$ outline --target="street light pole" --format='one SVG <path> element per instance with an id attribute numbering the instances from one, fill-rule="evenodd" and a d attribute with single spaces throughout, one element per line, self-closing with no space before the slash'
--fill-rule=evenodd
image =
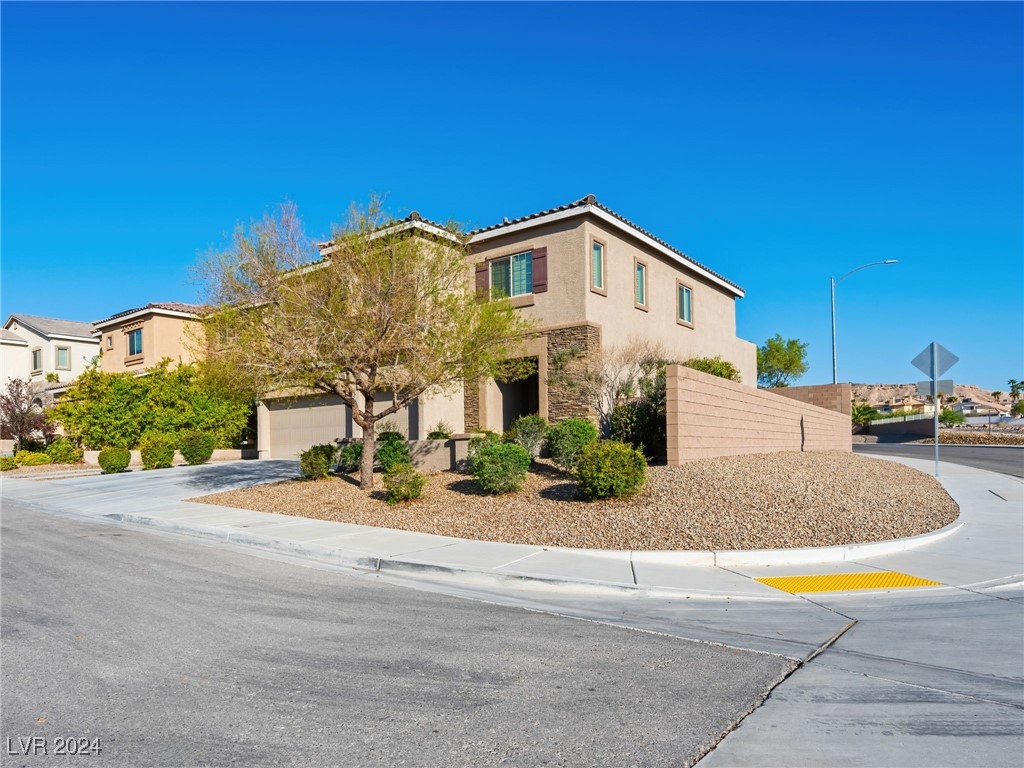
<path id="1" fill-rule="evenodd" d="M 881 265 L 889 265 L 898 263 L 898 260 L 885 260 L 862 265 L 848 272 L 838 279 L 830 277 L 831 298 L 832 338 L 832 354 L 833 376 L 833 384 L 838 384 L 837 367 L 836 323 L 835 300 L 835 286 L 856 272 L 869 267 Z"/>

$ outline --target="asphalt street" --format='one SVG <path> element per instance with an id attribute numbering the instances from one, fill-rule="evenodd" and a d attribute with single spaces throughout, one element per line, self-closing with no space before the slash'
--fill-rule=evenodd
<path id="1" fill-rule="evenodd" d="M 1002 446 L 940 445 L 940 461 L 949 462 L 1024 478 L 1024 447 Z M 934 446 L 914 443 L 891 444 L 879 443 L 857 443 L 853 446 L 855 453 L 895 456 L 926 460 L 934 458 Z"/>
<path id="2" fill-rule="evenodd" d="M 134 766 L 259 765 L 335 766 L 340 765 L 684 765 L 701 755 L 795 665 L 782 657 L 403 588 L 373 579 L 240 554 L 196 540 L 28 511 L 8 501 L 2 510 L 2 741 L 3 766 L 66 764 Z M 55 756 L 58 739 L 99 739 L 100 754 L 76 758 Z"/>

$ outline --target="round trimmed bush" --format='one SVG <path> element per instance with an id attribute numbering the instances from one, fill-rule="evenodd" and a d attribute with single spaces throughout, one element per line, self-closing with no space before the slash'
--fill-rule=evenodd
<path id="1" fill-rule="evenodd" d="M 176 442 L 171 436 L 152 432 L 141 440 L 139 446 L 141 460 L 144 470 L 172 467 L 176 448 Z"/>
<path id="2" fill-rule="evenodd" d="M 16 469 L 18 466 L 17 461 L 12 457 L 8 456 L 0 457 L 0 471 L 7 471 Z"/>
<path id="3" fill-rule="evenodd" d="M 624 443 L 616 441 L 596 441 L 586 446 L 579 455 L 576 470 L 576 478 L 583 496 L 587 500 L 628 497 L 636 494 L 643 487 L 646 477 L 646 459 L 640 451 Z"/>
<path id="4" fill-rule="evenodd" d="M 484 491 L 494 494 L 501 494 L 520 490 L 522 486 L 531 463 L 530 454 L 520 445 L 513 443 L 488 442 L 478 447 L 470 463 L 470 471 L 477 479 Z"/>
<path id="5" fill-rule="evenodd" d="M 350 442 L 343 445 L 340 450 L 338 457 L 338 466 L 339 470 L 346 473 L 350 473 L 359 469 L 361 465 L 363 446 L 362 442 Z"/>
<path id="6" fill-rule="evenodd" d="M 312 479 L 324 478 L 328 476 L 334 462 L 337 446 L 329 443 L 314 445 L 299 454 L 300 469 L 303 475 Z"/>
<path id="7" fill-rule="evenodd" d="M 411 464 L 411 453 L 405 437 L 400 432 L 388 431 L 379 434 L 375 455 L 375 459 L 384 472 L 388 472 L 394 467 L 400 464 Z"/>
<path id="8" fill-rule="evenodd" d="M 182 437 L 179 449 L 186 462 L 190 465 L 200 465 L 209 461 L 216 446 L 216 438 L 211 434 L 198 431 L 190 431 Z"/>
<path id="9" fill-rule="evenodd" d="M 65 438 L 56 438 L 46 449 L 46 453 L 49 457 L 52 463 L 61 464 L 75 464 L 81 461 L 83 457 L 83 452 L 79 449 L 69 440 Z"/>
<path id="10" fill-rule="evenodd" d="M 16 453 L 14 457 L 17 463 L 21 466 L 37 466 L 51 463 L 50 457 L 46 453 L 21 450 Z"/>
<path id="11" fill-rule="evenodd" d="M 578 418 L 570 418 L 555 425 L 548 430 L 546 438 L 547 447 L 553 461 L 559 466 L 567 470 L 573 470 L 576 466 L 580 453 L 585 447 L 598 440 L 598 434 L 594 425 L 589 420 Z"/>
<path id="12" fill-rule="evenodd" d="M 395 465 L 384 474 L 383 482 L 388 494 L 386 503 L 393 504 L 420 498 L 427 480 L 426 476 L 414 469 L 412 465 L 407 463 L 401 463 Z"/>
<path id="13" fill-rule="evenodd" d="M 124 472 L 131 462 L 131 453 L 128 449 L 119 447 L 110 447 L 100 451 L 98 455 L 98 462 L 103 472 L 108 474 Z"/>

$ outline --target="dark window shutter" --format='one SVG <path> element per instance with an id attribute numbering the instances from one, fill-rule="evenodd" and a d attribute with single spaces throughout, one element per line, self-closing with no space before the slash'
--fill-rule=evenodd
<path id="1" fill-rule="evenodd" d="M 542 293 L 548 290 L 547 247 L 539 247 L 532 250 L 532 256 L 533 293 Z"/>
<path id="2" fill-rule="evenodd" d="M 478 301 L 486 301 L 489 297 L 489 279 L 488 264 L 485 262 L 480 264 L 476 265 L 475 272 L 476 296 Z"/>

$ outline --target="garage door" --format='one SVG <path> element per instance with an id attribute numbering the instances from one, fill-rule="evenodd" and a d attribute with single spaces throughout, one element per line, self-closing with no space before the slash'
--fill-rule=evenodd
<path id="1" fill-rule="evenodd" d="M 269 434 L 269 453 L 271 458 L 294 458 L 312 445 L 333 442 L 336 438 L 352 437 L 352 424 L 347 412 L 347 407 L 336 398 L 325 396 L 313 396 L 291 400 L 267 401 Z"/>

